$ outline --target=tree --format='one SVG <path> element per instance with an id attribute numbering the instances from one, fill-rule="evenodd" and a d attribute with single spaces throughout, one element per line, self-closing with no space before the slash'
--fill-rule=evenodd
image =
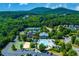
<path id="1" fill-rule="evenodd" d="M 75 42 L 75 44 L 79 46 L 79 39 L 76 39 Z"/>
<path id="2" fill-rule="evenodd" d="M 21 38 L 20 34 L 19 36 L 18 34 L 18 40 L 21 41 L 22 41 Z"/>
<path id="3" fill-rule="evenodd" d="M 26 36 L 24 32 L 22 32 L 18 35 L 20 35 L 20 40 L 25 41 L 26 41 Z"/>
<path id="4" fill-rule="evenodd" d="M 20 49 L 23 49 L 23 44 L 21 44 L 20 47 Z"/>
<path id="5" fill-rule="evenodd" d="M 39 50 L 42 52 L 45 51 L 46 46 L 44 44 L 40 44 L 39 46 Z"/>
<path id="6" fill-rule="evenodd" d="M 63 41 L 61 44 L 61 49 L 59 50 L 64 51 L 65 47 L 65 43 Z"/>
<path id="7" fill-rule="evenodd" d="M 70 51 L 68 50 L 72 49 L 72 45 L 69 43 L 67 43 L 66 45 L 65 43 L 65 47 L 66 51 Z"/>
<path id="8" fill-rule="evenodd" d="M 67 56 L 67 51 L 65 50 L 63 50 L 63 55 L 66 56 Z"/>
<path id="9" fill-rule="evenodd" d="M 77 52 L 75 50 L 71 49 L 68 51 L 68 56 L 77 56 Z"/>
<path id="10" fill-rule="evenodd" d="M 12 50 L 16 51 L 17 50 L 14 44 L 12 46 Z"/>
<path id="11" fill-rule="evenodd" d="M 56 39 L 55 42 L 56 45 L 61 45 L 62 43 L 61 44 L 60 40 Z"/>
<path id="12" fill-rule="evenodd" d="M 27 56 L 32 56 L 32 54 L 27 54 Z"/>
<path id="13" fill-rule="evenodd" d="M 74 34 L 71 38 L 72 45 L 73 44 L 75 43 L 76 36 Z"/>
<path id="14" fill-rule="evenodd" d="M 79 29 L 77 32 L 77 36 L 79 36 Z"/>
<path id="15" fill-rule="evenodd" d="M 65 28 L 64 27 L 59 25 L 58 28 L 58 29 L 61 33 Z"/>
<path id="16" fill-rule="evenodd" d="M 39 39 L 39 33 L 35 33 L 33 36 L 34 39 Z"/>
<path id="17" fill-rule="evenodd" d="M 34 40 L 31 38 L 27 38 L 26 41 L 28 42 L 32 42 Z"/>
<path id="18" fill-rule="evenodd" d="M 35 43 L 32 43 L 31 41 L 30 46 L 31 48 L 35 48 Z"/>
<path id="19" fill-rule="evenodd" d="M 71 30 L 69 29 L 64 29 L 63 34 L 64 35 L 69 34 Z"/>
<path id="20" fill-rule="evenodd" d="M 63 32 L 57 32 L 57 36 L 56 34 L 57 39 L 62 39 L 63 37 Z"/>

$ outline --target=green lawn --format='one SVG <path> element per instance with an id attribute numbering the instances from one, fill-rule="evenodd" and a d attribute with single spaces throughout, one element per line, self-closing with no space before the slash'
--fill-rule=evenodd
<path id="1" fill-rule="evenodd" d="M 15 42 L 14 44 L 17 49 L 20 49 L 20 45 L 25 43 L 23 42 Z M 10 47 L 7 49 L 11 52 L 13 52 L 12 47 Z"/>
<path id="2" fill-rule="evenodd" d="M 25 43 L 23 42 L 15 42 L 15 44 L 14 44 L 17 49 L 20 49 L 20 45 Z"/>

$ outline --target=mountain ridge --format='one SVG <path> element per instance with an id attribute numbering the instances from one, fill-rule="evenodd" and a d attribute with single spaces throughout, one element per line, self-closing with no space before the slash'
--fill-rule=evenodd
<path id="1" fill-rule="evenodd" d="M 79 11 L 69 9 L 65 8 L 62 7 L 53 9 L 44 7 L 38 7 L 36 8 L 35 8 L 31 10 L 30 11 L 30 12 L 38 14 L 45 14 L 43 13 L 48 14 L 59 14 L 68 13 L 72 13 L 79 12 Z"/>
<path id="2" fill-rule="evenodd" d="M 31 15 L 39 15 L 52 14 L 73 14 L 71 13 L 79 14 L 79 11 L 72 10 L 70 9 L 64 8 L 60 7 L 62 8 L 57 8 L 53 9 L 44 7 L 39 7 L 32 9 L 28 11 L 0 11 L 0 15 L 5 16 L 17 16 L 18 14 L 18 16 Z"/>

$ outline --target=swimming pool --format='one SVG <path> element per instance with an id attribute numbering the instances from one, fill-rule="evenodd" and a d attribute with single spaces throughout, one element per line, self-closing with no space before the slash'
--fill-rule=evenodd
<path id="1" fill-rule="evenodd" d="M 44 44 L 46 46 L 52 46 L 50 47 L 55 46 L 56 46 L 54 42 L 53 43 L 52 39 L 40 39 L 38 42 L 38 44 Z"/>
<path id="2" fill-rule="evenodd" d="M 38 42 L 38 44 L 45 44 L 43 45 L 48 46 L 49 43 L 48 40 L 44 39 L 40 39 Z"/>

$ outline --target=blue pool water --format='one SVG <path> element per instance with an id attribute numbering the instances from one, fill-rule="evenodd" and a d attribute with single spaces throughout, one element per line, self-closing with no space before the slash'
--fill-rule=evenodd
<path id="1" fill-rule="evenodd" d="M 48 46 L 49 43 L 48 40 L 44 39 L 40 39 L 38 42 L 38 44 L 45 44 L 43 45 Z"/>

